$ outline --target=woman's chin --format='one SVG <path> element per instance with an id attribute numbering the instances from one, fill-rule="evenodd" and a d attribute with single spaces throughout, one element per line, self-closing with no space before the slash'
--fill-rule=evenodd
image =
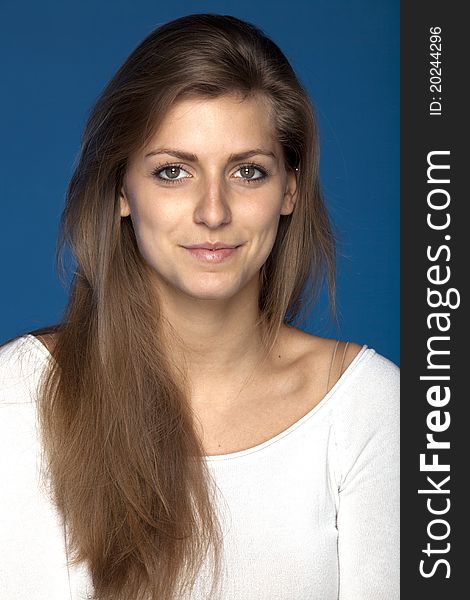
<path id="1" fill-rule="evenodd" d="M 219 301 L 227 301 L 237 296 L 244 291 L 249 292 L 246 288 L 257 284 L 257 278 L 248 277 L 244 274 L 231 272 L 211 272 L 187 273 L 187 272 L 176 277 L 164 277 L 160 274 L 156 274 L 157 288 L 166 296 L 182 296 L 196 300 Z M 258 293 L 254 290 L 250 290 L 250 293 Z"/>
<path id="2" fill-rule="evenodd" d="M 184 290 L 186 295 L 196 300 L 219 301 L 227 301 L 231 299 L 240 290 L 233 288 L 222 288 L 210 287 L 208 286 L 204 288 L 199 288 L 195 287 L 191 289 Z"/>

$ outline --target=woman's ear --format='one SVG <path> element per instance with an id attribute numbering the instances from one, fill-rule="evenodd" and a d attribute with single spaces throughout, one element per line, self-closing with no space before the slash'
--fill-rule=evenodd
<path id="1" fill-rule="evenodd" d="M 292 213 L 294 209 L 297 196 L 297 171 L 290 169 L 287 172 L 287 179 L 285 192 L 281 209 L 281 215 L 288 215 Z"/>
<path id="2" fill-rule="evenodd" d="M 121 217 L 126 217 L 130 215 L 130 206 L 123 186 L 121 189 L 120 196 L 120 207 Z"/>

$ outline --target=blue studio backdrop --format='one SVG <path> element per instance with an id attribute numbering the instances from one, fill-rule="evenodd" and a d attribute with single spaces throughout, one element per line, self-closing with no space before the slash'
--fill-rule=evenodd
<path id="1" fill-rule="evenodd" d="M 313 99 L 320 126 L 322 187 L 338 241 L 338 325 L 329 319 L 325 294 L 301 327 L 314 334 L 365 343 L 399 364 L 399 2 L 395 0 L 323 0 L 279 2 L 272 0 L 252 0 L 163 3 L 157 0 L 41 1 L 3 1 L 0 42 L 3 57 L 1 107 L 2 131 L 1 187 L 2 215 L 0 246 L 2 291 L 0 295 L 0 341 L 60 320 L 69 290 L 62 288 L 55 270 L 54 257 L 58 224 L 87 112 L 105 84 L 137 44 L 156 26 L 185 14 L 203 12 L 230 14 L 256 24 L 280 46 Z"/>

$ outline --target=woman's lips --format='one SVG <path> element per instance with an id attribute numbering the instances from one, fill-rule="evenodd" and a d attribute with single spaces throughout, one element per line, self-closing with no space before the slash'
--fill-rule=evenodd
<path id="1" fill-rule="evenodd" d="M 201 261 L 212 263 L 220 263 L 226 260 L 232 256 L 236 253 L 239 247 L 233 248 L 225 248 L 213 250 L 210 250 L 206 248 L 185 248 L 189 253 L 197 259 Z"/>

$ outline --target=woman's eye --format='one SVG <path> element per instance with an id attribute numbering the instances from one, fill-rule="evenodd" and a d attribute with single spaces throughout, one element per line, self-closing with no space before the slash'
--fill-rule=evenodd
<path id="1" fill-rule="evenodd" d="M 165 165 L 154 170 L 152 174 L 159 180 L 167 184 L 180 183 L 185 179 L 191 177 L 182 165 Z M 268 173 L 263 169 L 253 164 L 248 164 L 240 167 L 236 172 L 240 172 L 242 176 L 236 176 L 235 179 L 240 179 L 247 183 L 255 182 L 265 179 Z M 187 176 L 180 177 L 182 172 L 190 176 Z M 259 174 L 255 176 L 257 172 Z"/>
<path id="2" fill-rule="evenodd" d="M 243 179 L 248 182 L 260 180 L 266 178 L 266 172 L 259 167 L 249 164 L 251 165 L 245 165 L 239 168 L 237 172 L 241 172 L 241 177 L 237 177 L 235 178 Z M 261 175 L 253 178 L 253 176 L 256 171 Z"/>
<path id="3" fill-rule="evenodd" d="M 159 179 L 169 183 L 179 182 L 188 177 L 178 177 L 181 171 L 186 172 L 182 166 L 176 165 L 167 165 L 154 171 L 153 174 Z"/>

